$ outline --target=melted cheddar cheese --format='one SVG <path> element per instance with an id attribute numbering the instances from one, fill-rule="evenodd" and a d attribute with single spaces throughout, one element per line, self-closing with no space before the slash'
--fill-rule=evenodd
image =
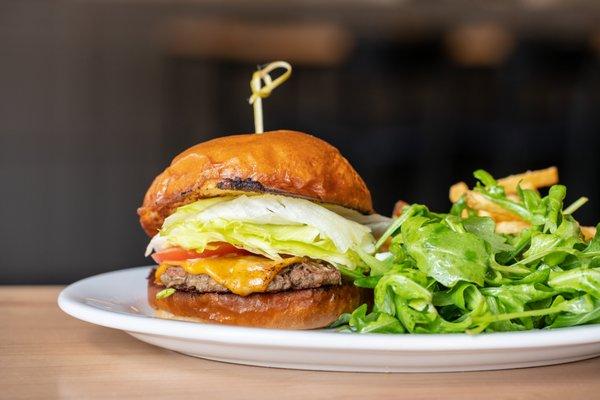
<path id="1" fill-rule="evenodd" d="M 195 275 L 202 274 L 206 274 L 233 293 L 244 296 L 257 292 L 265 292 L 269 284 L 280 271 L 287 266 L 301 260 L 301 257 L 292 257 L 277 261 L 274 261 L 263 257 L 251 255 L 243 256 L 228 256 L 208 258 L 203 258 L 181 261 L 166 261 L 160 265 L 155 274 L 155 281 L 160 284 L 160 277 L 169 267 L 176 266 L 182 267 L 187 273 Z"/>

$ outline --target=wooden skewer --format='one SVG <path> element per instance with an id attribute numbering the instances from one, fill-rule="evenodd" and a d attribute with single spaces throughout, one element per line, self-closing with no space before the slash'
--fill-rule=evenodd
<path id="1" fill-rule="evenodd" d="M 248 102 L 253 105 L 254 111 L 255 133 L 264 133 L 262 105 L 262 99 L 268 97 L 274 89 L 287 80 L 291 74 L 292 68 L 290 64 L 284 61 L 275 61 L 264 66 L 253 73 L 250 83 L 252 94 Z M 269 73 L 280 68 L 285 69 L 285 72 L 274 80 L 270 77 Z"/>

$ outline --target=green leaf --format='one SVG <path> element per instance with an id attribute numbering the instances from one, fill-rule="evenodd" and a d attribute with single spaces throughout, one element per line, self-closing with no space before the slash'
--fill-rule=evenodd
<path id="1" fill-rule="evenodd" d="M 548 327 L 549 328 L 559 328 L 594 323 L 600 323 L 600 301 L 596 300 L 592 300 L 589 296 L 583 296 L 576 299 L 566 308 L 567 312 L 561 313 L 556 316 Z"/>
<path id="2" fill-rule="evenodd" d="M 522 189 L 519 184 L 517 187 L 517 192 L 520 198 L 526 209 L 533 213 L 545 214 L 545 207 L 542 203 L 542 199 L 538 192 L 534 190 L 526 189 Z"/>
<path id="3" fill-rule="evenodd" d="M 380 248 L 402 225 L 403 223 L 414 215 L 417 215 L 424 212 L 428 212 L 425 206 L 415 204 L 404 208 L 402 214 L 399 216 L 379 239 L 374 246 L 376 250 Z"/>
<path id="4" fill-rule="evenodd" d="M 587 269 L 579 268 L 570 270 L 550 273 L 550 278 L 548 281 L 548 285 L 555 290 L 562 292 L 582 292 L 587 293 L 600 300 L 600 268 Z"/>
<path id="5" fill-rule="evenodd" d="M 495 198 L 505 198 L 505 192 L 503 187 L 497 184 L 497 181 L 486 171 L 481 169 L 475 171 L 473 175 L 477 179 L 483 184 L 483 190 L 489 195 Z"/>
<path id="6" fill-rule="evenodd" d="M 472 216 L 462 221 L 462 223 L 466 231 L 479 237 L 488 243 L 491 247 L 493 254 L 503 251 L 512 251 L 513 247 L 505 242 L 507 239 L 495 233 L 495 223 L 490 217 L 484 217 Z"/>
<path id="7" fill-rule="evenodd" d="M 596 252 L 600 252 L 600 225 L 599 223 L 596 227 L 596 233 L 595 235 L 590 242 L 583 252 L 587 254 Z"/>
<path id="8" fill-rule="evenodd" d="M 381 275 L 376 276 L 362 277 L 354 280 L 354 285 L 358 287 L 373 289 L 375 288 L 381 278 Z"/>
<path id="9" fill-rule="evenodd" d="M 370 275 L 382 275 L 391 268 L 394 266 L 394 261 L 391 257 L 385 260 L 380 260 L 371 255 L 364 252 L 365 251 L 358 250 L 357 252 L 359 256 L 365 264 L 369 267 L 370 271 Z"/>
<path id="10" fill-rule="evenodd" d="M 453 204 L 449 213 L 451 215 L 455 215 L 453 216 L 459 217 L 461 216 L 463 211 L 467 209 L 467 205 L 466 198 L 464 195 L 460 197 L 458 201 L 457 201 Z"/>
<path id="11" fill-rule="evenodd" d="M 465 282 L 461 282 L 450 290 L 437 292 L 433 296 L 432 303 L 436 306 L 446 306 L 453 305 L 464 311 L 470 311 L 476 309 L 479 305 L 483 298 L 479 290 L 475 285 Z"/>
<path id="12" fill-rule="evenodd" d="M 540 283 L 533 284 L 504 285 L 499 287 L 492 287 L 482 288 L 481 292 L 484 296 L 495 297 L 504 307 L 504 311 L 513 313 L 523 311 L 528 303 L 534 302 L 550 298 L 556 294 L 556 291 Z"/>
<path id="13" fill-rule="evenodd" d="M 530 274 L 518 280 L 508 283 L 511 284 L 534 284 L 539 283 L 539 284 L 547 282 L 550 275 L 551 269 L 547 266 L 544 265 L 539 268 Z"/>
<path id="14" fill-rule="evenodd" d="M 341 315 L 326 328 L 332 329 L 342 327 L 348 324 L 350 320 L 352 314 L 350 313 L 345 313 Z M 355 312 L 361 307 L 359 307 L 353 312 Z M 366 309 L 367 304 L 362 304 L 364 305 Z"/>
<path id="15" fill-rule="evenodd" d="M 545 199 L 547 202 L 547 207 L 546 220 L 544 228 L 544 231 L 549 231 L 550 233 L 554 233 L 561 221 L 562 213 L 563 201 L 566 195 L 566 187 L 562 185 L 555 185 L 550 188 L 548 197 Z"/>
<path id="16" fill-rule="evenodd" d="M 523 254 L 527 262 L 521 262 L 524 263 L 528 263 L 540 259 L 550 253 L 554 249 L 558 247 L 561 243 L 562 239 L 556 235 L 540 233 L 537 233 L 532 236 L 530 246 L 528 250 Z"/>
<path id="17" fill-rule="evenodd" d="M 356 328 L 356 332 L 361 333 L 404 333 L 405 330 L 398 319 L 386 313 L 372 313 L 367 316 L 364 321 L 360 321 L 360 328 Z M 351 320 L 350 326 L 354 327 L 352 323 L 358 324 L 356 319 Z"/>
<path id="18" fill-rule="evenodd" d="M 367 304 L 363 304 L 356 309 L 351 313 L 347 313 L 342 315 L 333 323 L 328 327 L 331 328 L 342 327 L 342 331 L 347 330 L 342 326 L 347 325 L 349 331 L 360 333 L 403 333 L 405 330 L 397 319 L 385 313 L 378 312 L 374 312 L 367 314 Z"/>
<path id="19" fill-rule="evenodd" d="M 474 171 L 473 176 L 477 179 L 484 185 L 487 187 L 491 186 L 495 186 L 497 185 L 497 181 L 486 171 L 482 169 L 477 169 L 479 170 Z"/>
<path id="20" fill-rule="evenodd" d="M 498 205 L 508 211 L 535 225 L 540 225 L 544 223 L 545 219 L 543 215 L 540 215 L 530 210 L 524 205 L 508 199 L 504 198 L 498 198 L 494 197 L 484 194 L 482 194 L 483 197 L 492 202 Z"/>
<path id="21" fill-rule="evenodd" d="M 364 277 L 365 276 L 362 270 L 358 269 L 349 269 L 338 265 L 337 268 L 344 277 L 354 280 L 360 279 Z"/>
<path id="22" fill-rule="evenodd" d="M 160 300 L 160 299 L 164 299 L 170 296 L 176 292 L 177 291 L 173 288 L 167 288 L 158 292 L 155 297 Z"/>
<path id="23" fill-rule="evenodd" d="M 484 240 L 473 234 L 467 232 L 463 233 L 455 232 L 446 225 L 441 223 L 426 223 L 432 221 L 422 217 L 414 217 L 407 220 L 402 229 L 405 247 L 408 253 L 415 261 L 419 269 L 446 287 L 452 287 L 461 280 L 483 285 L 489 257 Z"/>
<path id="24" fill-rule="evenodd" d="M 375 288 L 374 299 L 377 310 L 393 315 L 395 314 L 395 306 L 392 298 L 396 296 L 407 301 L 420 300 L 427 303 L 431 302 L 432 296 L 431 292 L 425 287 L 410 277 L 398 272 L 389 273 L 380 278 Z"/>

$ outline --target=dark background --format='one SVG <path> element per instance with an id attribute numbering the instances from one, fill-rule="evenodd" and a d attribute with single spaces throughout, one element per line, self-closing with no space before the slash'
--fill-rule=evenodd
<path id="1" fill-rule="evenodd" d="M 425 203 L 437 210 L 448 209 L 447 188 L 460 179 L 472 183 L 471 171 L 483 167 L 498 176 L 555 165 L 569 190 L 568 201 L 585 194 L 592 200 L 577 216 L 588 226 L 600 221 L 600 195 L 598 155 L 600 148 L 600 9 L 596 2 L 547 0 L 487 2 L 446 1 L 289 1 L 227 1 L 81 1 L 2 1 L 0 11 L 0 283 L 65 283 L 100 272 L 150 263 L 142 257 L 147 240 L 139 226 L 135 212 L 149 183 L 179 151 L 208 138 L 253 130 L 252 109 L 247 103 L 249 78 L 256 64 L 281 58 L 294 63 L 293 77 L 265 101 L 265 129 L 288 128 L 312 133 L 339 147 L 370 186 L 377 211 L 389 215 L 396 199 Z"/>

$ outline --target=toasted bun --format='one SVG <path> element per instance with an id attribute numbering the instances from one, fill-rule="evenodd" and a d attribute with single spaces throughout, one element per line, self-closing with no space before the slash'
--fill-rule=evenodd
<path id="1" fill-rule="evenodd" d="M 148 300 L 151 306 L 157 310 L 157 315 L 162 317 L 202 322 L 208 322 L 255 327 L 289 329 L 312 329 L 325 327 L 337 319 L 341 314 L 352 311 L 361 304 L 370 302 L 368 291 L 351 285 L 329 286 L 316 289 L 293 290 L 274 293 L 255 293 L 245 297 L 230 293 L 225 294 L 188 292 L 178 291 L 164 299 L 156 300 L 156 294 L 165 287 L 156 284 L 149 278 L 148 283 Z"/>
<path id="2" fill-rule="evenodd" d="M 168 168 L 155 179 L 146 194 L 142 205 L 138 210 L 142 227 L 151 236 L 157 233 L 165 218 L 178 207 L 203 198 L 244 193 L 260 193 L 267 192 L 305 198 L 319 202 L 339 205 L 365 213 L 373 213 L 371 195 L 363 180 L 337 149 L 326 142 L 305 133 L 281 130 L 259 134 L 249 134 L 221 137 L 193 146 L 176 157 Z"/>

